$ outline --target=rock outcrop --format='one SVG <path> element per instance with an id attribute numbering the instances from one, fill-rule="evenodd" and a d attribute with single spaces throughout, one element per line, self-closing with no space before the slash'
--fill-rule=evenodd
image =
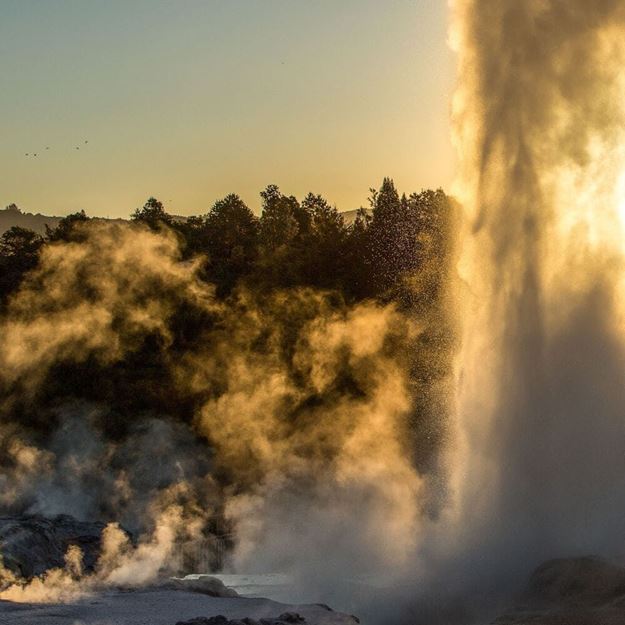
<path id="1" fill-rule="evenodd" d="M 172 577 L 160 587 L 204 594 L 215 597 L 229 598 L 238 597 L 239 595 L 237 591 L 231 588 L 225 586 L 223 582 L 219 579 L 210 575 L 196 575 L 192 577 L 179 578 Z"/>
<path id="2" fill-rule="evenodd" d="M 83 569 L 88 572 L 93 570 L 100 553 L 102 531 L 105 527 L 104 523 L 78 521 L 69 515 L 62 515 L 52 518 L 38 516 L 10 517 L 0 518 L 0 553 L 5 567 L 18 576 L 26 579 L 42 574 L 48 570 L 64 566 L 67 549 L 73 545 L 79 547 L 83 555 Z"/>
<path id="3" fill-rule="evenodd" d="M 525 590 L 515 608 L 495 621 L 496 625 L 621 625 L 625 622 L 625 568 L 596 557 L 584 557 L 580 558 L 552 560 L 542 565 L 533 573 Z"/>

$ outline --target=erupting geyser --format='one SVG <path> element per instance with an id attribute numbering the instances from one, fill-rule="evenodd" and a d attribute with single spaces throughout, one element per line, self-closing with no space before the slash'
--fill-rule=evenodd
<path id="1" fill-rule="evenodd" d="M 459 0 L 452 3 L 451 41 L 459 58 L 459 82 L 453 110 L 461 168 L 454 191 L 465 211 L 457 294 L 462 313 L 462 344 L 457 361 L 455 415 L 446 456 L 447 501 L 440 515 L 402 526 L 405 533 L 417 537 L 410 561 L 390 562 L 385 574 L 396 583 L 397 592 L 384 591 L 390 605 L 418 604 L 405 618 L 409 623 L 464 622 L 516 590 L 530 571 L 547 558 L 593 553 L 618 558 L 625 529 L 625 396 L 625 346 L 624 233 L 621 213 L 625 187 L 625 7 L 621 0 L 501 0 Z M 383 611 L 380 622 L 393 618 Z"/>
<path id="2" fill-rule="evenodd" d="M 459 54 L 459 86 L 453 107 L 462 169 L 456 191 L 469 215 L 460 270 L 466 286 L 460 295 L 465 304 L 463 342 L 459 363 L 457 416 L 459 430 L 453 469 L 458 544 L 471 562 L 479 566 L 479 575 L 502 587 L 547 557 L 594 553 L 618 556 L 625 530 L 625 400 L 622 389 L 625 378 L 625 333 L 623 313 L 623 230 L 619 217 L 624 170 L 625 88 L 625 6 L 621 0 L 500 0 L 459 0 L 453 4 L 452 42 Z"/>
<path id="3" fill-rule="evenodd" d="M 28 584 L 2 568 L 3 598 L 22 600 L 74 599 L 86 590 L 123 583 L 138 585 L 156 580 L 181 544 L 193 552 L 217 527 L 230 541 L 226 562 L 236 572 L 285 572 L 311 597 L 327 596 L 381 623 L 466 623 L 515 591 L 531 569 L 548 558 L 592 554 L 620 557 L 625 531 L 625 0 L 454 0 L 450 38 L 459 59 L 459 82 L 453 107 L 460 170 L 454 194 L 463 207 L 458 272 L 460 280 L 448 276 L 447 257 L 434 288 L 439 307 L 416 320 L 399 305 L 344 298 L 311 287 L 261 293 L 243 283 L 222 299 L 201 275 L 203 259 L 185 260 L 172 227 L 77 223 L 73 239 L 48 242 L 0 318 L 1 461 L 2 510 L 52 515 L 63 511 L 108 522 L 101 559 L 86 576 L 77 553 L 70 551 L 66 566 Z M 157 363 L 125 363 L 120 380 L 135 366 L 158 367 L 187 412 L 137 415 L 136 422 L 118 424 L 112 410 L 79 402 L 55 405 L 44 417 L 28 412 L 53 368 L 80 365 L 103 371 L 146 346 Z M 417 367 L 407 351 L 451 293 L 461 312 L 461 341 L 455 362 L 454 406 L 443 427 L 417 429 L 411 411 L 419 386 L 409 375 Z M 428 387 L 443 413 L 451 339 L 436 383 Z M 420 463 L 414 456 L 429 443 L 435 460 Z M 278 207 L 298 204 L 273 187 Z M 134 543 L 116 524 L 118 520 L 140 536 Z M 186 323 L 192 330 L 177 337 L 172 327 Z M 297 221 L 289 212 L 286 230 L 298 231 Z"/>

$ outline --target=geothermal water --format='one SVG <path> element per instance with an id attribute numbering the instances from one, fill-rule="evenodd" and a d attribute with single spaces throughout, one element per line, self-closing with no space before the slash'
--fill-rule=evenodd
<path id="1" fill-rule="evenodd" d="M 419 330 L 389 308 L 365 304 L 338 314 L 325 305 L 322 296 L 305 292 L 260 310 L 251 296 L 242 295 L 236 316 L 225 312 L 196 277 L 194 264 L 181 263 L 173 236 L 93 226 L 82 243 L 48 248 L 40 272 L 28 282 L 3 321 L 3 383 L 22 381 L 22 392 L 33 392 L 46 370 L 60 357 L 115 359 L 142 332 L 158 332 L 166 342 L 170 300 L 181 300 L 220 318 L 225 331 L 174 364 L 180 385 L 196 394 L 206 391 L 217 372 L 227 393 L 206 401 L 191 427 L 168 423 L 144 423 L 127 443 L 103 443 L 91 418 L 77 421 L 65 407 L 60 428 L 44 450 L 25 440 L 15 426 L 7 427 L 5 453 L 12 458 L 13 474 L 5 476 L 4 505 L 26 504 L 28 511 L 88 515 L 103 508 L 122 509 L 146 532 L 137 552 L 113 544 L 90 585 L 151 580 L 166 561 L 180 535 L 192 546 L 211 507 L 222 505 L 237 538 L 228 573 L 286 573 L 304 595 L 367 614 L 370 623 L 467 623 L 500 597 L 506 601 L 532 568 L 548 558 L 593 553 L 619 558 L 625 533 L 625 391 L 624 273 L 625 151 L 625 6 L 621 0 L 457 0 L 452 3 L 451 43 L 459 57 L 458 87 L 452 108 L 461 170 L 453 193 L 464 207 L 457 280 L 450 282 L 460 314 L 461 345 L 456 359 L 453 409 L 438 476 L 418 474 L 405 443 L 410 385 L 395 354 Z M 301 430 L 291 431 L 280 417 L 286 405 L 301 396 L 280 353 L 276 319 L 305 309 L 310 317 L 293 357 L 298 373 L 323 401 L 301 419 Z M 219 493 L 196 437 L 208 436 L 218 458 L 242 487 Z M 348 353 L 350 367 L 368 392 L 366 402 L 335 395 L 331 389 Z M 133 481 L 143 461 L 166 428 L 169 445 L 153 479 Z M 75 267 L 83 268 L 92 289 L 89 301 L 79 298 Z M 274 337 L 262 356 L 250 349 L 259 335 Z M 72 597 L 76 573 L 55 581 Z M 79 480 L 62 477 L 64 466 L 79 467 Z M 432 507 L 432 491 L 443 483 L 444 496 Z M 77 454 L 68 440 L 92 441 Z M 98 483 L 98 502 L 89 486 Z"/>

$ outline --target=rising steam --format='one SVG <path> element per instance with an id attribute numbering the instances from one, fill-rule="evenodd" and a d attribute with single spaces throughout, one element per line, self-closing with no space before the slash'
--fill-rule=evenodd
<path id="1" fill-rule="evenodd" d="M 215 523 L 233 533 L 235 549 L 226 565 L 233 570 L 284 571 L 315 589 L 349 576 L 387 572 L 406 562 L 419 537 L 419 518 L 426 501 L 423 478 L 413 467 L 409 420 L 412 394 L 407 349 L 421 330 L 418 323 L 392 307 L 369 303 L 353 306 L 338 303 L 331 294 L 302 289 L 259 296 L 240 288 L 227 307 L 214 298 L 212 288 L 198 278 L 199 261 L 183 261 L 174 234 L 137 227 L 88 223 L 79 227 L 74 242 L 47 245 L 39 263 L 10 303 L 0 325 L 2 341 L 0 377 L 7 399 L 3 408 L 2 507 L 11 512 L 73 515 L 109 523 L 103 537 L 103 553 L 93 573 L 81 574 L 80 557 L 70 552 L 67 565 L 29 582 L 4 571 L 1 598 L 19 601 L 69 600 L 106 585 L 144 585 L 171 571 L 172 554 L 182 546 L 192 554 Z M 174 415 L 138 414 L 121 439 L 106 436 L 107 407 L 68 401 L 49 414 L 44 436 L 13 419 L 12 407 L 40 393 L 51 370 L 60 363 L 116 363 L 148 337 L 156 337 L 179 393 L 196 399 L 197 410 L 191 423 Z M 182 353 L 169 357 L 171 317 L 180 304 L 213 320 Z M 117 527 L 118 521 L 139 537 L 132 545 Z"/>
<path id="2" fill-rule="evenodd" d="M 114 524 L 105 531 L 103 555 L 93 575 L 81 576 L 79 554 L 69 553 L 66 567 L 28 585 L 4 572 L 5 598 L 17 600 L 75 596 L 77 578 L 87 590 L 100 584 L 148 583 L 164 570 L 176 542 L 194 544 L 216 518 L 237 537 L 228 566 L 234 570 L 289 571 L 308 588 L 323 588 L 359 574 L 394 586 L 379 622 L 465 623 L 471 620 L 471 604 L 512 591 L 527 572 L 546 558 L 588 553 L 619 554 L 625 530 L 625 401 L 622 390 L 625 372 L 622 208 L 625 204 L 625 7 L 620 0 L 455 0 L 451 38 L 459 59 L 459 85 L 453 109 L 461 167 L 456 192 L 467 213 L 460 270 L 464 321 L 462 349 L 457 360 L 455 427 L 436 476 L 419 474 L 410 429 L 412 390 L 406 349 L 420 330 L 420 321 L 380 304 L 336 305 L 327 294 L 302 290 L 258 296 L 241 288 L 225 308 L 198 277 L 199 262 L 183 261 L 174 235 L 130 226 L 84 225 L 76 242 L 45 246 L 39 268 L 30 275 L 1 320 L 0 381 L 9 400 L 2 408 L 2 508 L 17 511 L 73 514 L 127 525 L 142 537 L 132 546 Z M 148 336 L 156 336 L 166 352 L 172 339 L 168 324 L 179 302 L 214 319 L 210 329 L 199 334 L 187 350 L 166 361 L 179 392 L 196 398 L 197 407 L 190 422 L 171 415 L 139 415 L 121 441 L 102 435 L 103 407 L 71 404 L 58 407 L 55 424 L 44 439 L 8 416 L 16 399 L 36 395 L 51 368 L 60 361 L 114 363 Z M 445 504 L 432 513 L 432 484 L 440 486 Z M 156 446 L 161 463 L 146 465 Z"/>
<path id="3" fill-rule="evenodd" d="M 191 541 L 197 540 L 201 530 L 201 515 L 191 519 L 181 506 L 170 505 L 154 515 L 154 531 L 149 535 L 144 535 L 137 545 L 132 545 L 126 533 L 115 523 L 108 524 L 102 534 L 101 553 L 93 573 L 83 574 L 83 555 L 79 547 L 72 545 L 67 550 L 64 567 L 51 569 L 30 580 L 21 579 L 9 570 L 0 565 L 0 578 L 3 588 L 0 592 L 0 599 L 14 602 L 41 603 L 71 602 L 112 586 L 117 587 L 134 588 L 158 581 L 159 575 L 167 572 L 177 544 L 182 540 Z"/>
<path id="4" fill-rule="evenodd" d="M 484 583 L 504 589 L 546 558 L 591 553 L 620 554 L 625 522 L 625 475 L 621 469 L 625 444 L 625 403 L 620 392 L 625 373 L 623 314 L 623 231 L 619 211 L 625 162 L 623 147 L 625 120 L 623 68 L 625 59 L 625 8 L 620 0 L 506 0 L 495 3 L 484 0 L 454 1 L 451 40 L 459 55 L 459 87 L 453 107 L 462 169 L 456 191 L 468 212 L 471 231 L 465 234 L 461 270 L 465 283 L 465 328 L 458 383 L 458 433 L 453 470 L 456 549 L 468 563 L 480 563 Z"/>
<path id="5" fill-rule="evenodd" d="M 625 472 L 625 400 L 621 389 L 625 378 L 623 199 L 625 167 L 625 7 L 620 0 L 502 0 L 453 0 L 450 41 L 458 54 L 459 82 L 453 109 L 460 168 L 455 193 L 466 213 L 460 264 L 463 339 L 457 365 L 456 434 L 447 454 L 450 498 L 443 514 L 434 522 L 422 521 L 422 542 L 414 560 L 411 588 L 388 593 L 396 607 L 383 611 L 379 621 L 450 625 L 488 622 L 519 588 L 531 570 L 547 558 L 592 554 L 620 558 L 625 527 Z"/>

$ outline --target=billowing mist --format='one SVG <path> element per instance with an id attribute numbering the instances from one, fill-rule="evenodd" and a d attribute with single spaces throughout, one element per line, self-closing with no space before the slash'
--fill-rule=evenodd
<path id="1" fill-rule="evenodd" d="M 625 11 L 621 2 L 498 1 L 454 1 L 451 40 L 459 58 L 459 84 L 454 103 L 457 144 L 461 155 L 461 172 L 455 191 L 467 214 L 460 264 L 464 324 L 457 379 L 457 435 L 451 459 L 454 500 L 450 504 L 450 523 L 442 534 L 454 536 L 451 560 L 459 574 L 456 582 L 476 593 L 510 592 L 537 564 L 551 557 L 597 554 L 619 558 L 624 525 L 625 481 L 621 467 L 625 449 L 624 404 L 620 389 L 625 375 L 623 308 L 622 180 L 625 163 L 623 149 L 623 76 Z"/>
<path id="2" fill-rule="evenodd" d="M 166 574 L 194 567 L 193 554 L 217 537 L 224 548 L 214 566 L 228 572 L 286 572 L 310 599 L 326 596 L 378 623 L 472 623 L 507 603 L 533 568 L 548 558 L 592 554 L 620 558 L 625 527 L 624 315 L 625 121 L 625 8 L 620 0 L 454 0 L 450 40 L 458 56 L 458 86 L 452 109 L 461 168 L 454 192 L 465 216 L 436 243 L 421 230 L 389 248 L 382 216 L 411 210 L 422 220 L 433 194 L 400 198 L 386 179 L 371 219 L 361 214 L 348 234 L 323 200 L 311 195 L 301 204 L 269 186 L 259 230 L 273 256 L 258 260 L 259 274 L 239 283 L 229 274 L 251 262 L 240 244 L 225 265 L 216 251 L 212 260 L 216 284 L 206 279 L 206 258 L 186 252 L 174 223 L 77 223 L 70 238 L 51 238 L 4 308 L 0 321 L 1 453 L 0 506 L 7 514 L 65 514 L 106 523 L 102 554 L 93 571 L 82 571 L 81 553 L 67 552 L 66 565 L 28 583 L 3 570 L 1 598 L 21 600 L 67 599 L 106 585 L 142 585 Z M 334 289 L 327 245 L 306 271 L 328 277 L 326 286 L 289 284 L 298 266 L 283 241 L 296 241 L 298 260 L 310 251 L 295 235 L 320 219 L 356 260 L 364 240 L 372 252 L 347 282 L 352 298 Z M 214 209 L 233 206 L 255 237 L 254 222 L 231 195 Z M 89 390 L 89 394 L 58 392 L 58 379 Z M 226 232 L 227 223 L 208 219 L 204 233 Z M 411 247 L 438 252 L 406 263 Z M 365 286 L 370 273 L 384 287 L 373 297 Z M 392 260 L 403 260 L 401 285 L 395 284 Z M 269 275 L 281 287 L 264 288 Z"/>
<path id="3" fill-rule="evenodd" d="M 165 227 L 152 230 L 139 223 L 123 225 L 88 222 L 74 225 L 71 240 L 46 243 L 37 264 L 9 300 L 0 323 L 2 371 L 2 511 L 13 514 L 72 515 L 77 518 L 107 522 L 101 556 L 93 571 L 82 571 L 81 553 L 68 553 L 66 566 L 27 583 L 5 570 L 2 598 L 21 601 L 68 600 L 107 585 L 142 586 L 168 573 L 193 572 L 194 556 L 217 536 L 223 553 L 215 555 L 215 566 L 225 571 L 286 573 L 314 599 L 346 580 L 396 576 L 420 540 L 420 518 L 440 506 L 437 474 L 416 469 L 415 394 L 413 347 L 431 322 L 396 303 L 368 299 L 348 304 L 334 291 L 301 287 L 260 292 L 241 286 L 224 300 L 200 275 L 202 258 L 184 259 L 176 233 Z M 165 391 L 180 398 L 180 405 L 164 399 L 162 411 L 136 411 L 129 423 L 103 402 L 84 400 L 82 388 L 107 387 L 119 364 L 144 352 L 158 354 Z M 59 396 L 58 384 L 72 383 Z M 134 390 L 120 387 L 116 392 L 131 395 Z M 180 338 L 180 323 L 189 335 Z M 435 448 L 422 436 L 421 445 Z"/>

